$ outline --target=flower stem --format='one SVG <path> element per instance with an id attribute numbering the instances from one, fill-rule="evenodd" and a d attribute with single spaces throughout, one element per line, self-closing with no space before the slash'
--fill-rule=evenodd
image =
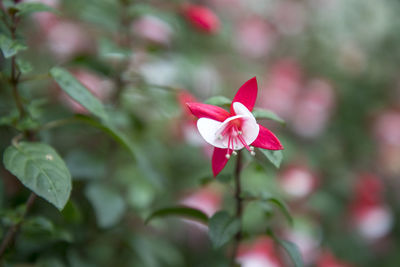
<path id="1" fill-rule="evenodd" d="M 235 192 L 234 196 L 236 203 L 236 209 L 235 216 L 240 222 L 240 226 L 242 222 L 243 205 L 243 199 L 241 196 L 241 185 L 240 176 L 242 169 L 242 160 L 241 151 L 238 151 L 236 166 L 234 174 Z M 232 251 L 230 266 L 235 266 L 235 259 L 237 254 L 238 248 L 242 238 L 242 225 L 239 230 L 235 236 L 234 243 Z"/>
<path id="2" fill-rule="evenodd" d="M 35 193 L 31 192 L 31 193 L 26 203 L 25 211 L 24 212 L 20 221 L 19 222 L 11 226 L 7 232 L 1 244 L 0 245 L 0 259 L 3 257 L 4 253 L 13 241 L 14 240 L 17 233 L 22 224 L 25 217 L 33 205 L 36 198 L 37 197 Z"/>

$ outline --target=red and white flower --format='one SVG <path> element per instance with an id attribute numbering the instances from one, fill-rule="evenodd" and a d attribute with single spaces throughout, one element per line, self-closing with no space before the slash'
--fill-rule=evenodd
<path id="1" fill-rule="evenodd" d="M 266 128 L 258 124 L 255 118 L 251 112 L 255 103 L 258 91 L 256 78 L 254 77 L 241 86 L 236 94 L 232 102 L 229 112 L 220 107 L 206 104 L 193 102 L 187 104 L 192 114 L 199 118 L 197 122 L 197 127 L 201 135 L 206 142 L 214 146 L 214 150 L 212 160 L 212 169 L 215 176 L 223 169 L 232 154 L 236 155 L 236 151 L 245 148 L 254 156 L 254 147 L 257 147 L 270 150 L 282 150 L 283 148 L 280 142 L 274 134 Z"/>

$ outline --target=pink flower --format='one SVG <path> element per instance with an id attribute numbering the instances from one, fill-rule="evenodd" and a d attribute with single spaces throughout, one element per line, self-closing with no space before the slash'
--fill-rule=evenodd
<path id="1" fill-rule="evenodd" d="M 257 17 L 252 17 L 252 18 L 239 21 L 236 32 L 234 42 L 235 47 L 243 54 L 250 57 L 254 58 L 258 58 L 264 56 L 270 52 L 274 45 L 276 41 L 276 34 L 269 23 L 261 18 Z"/>
<path id="2" fill-rule="evenodd" d="M 391 230 L 393 222 L 393 217 L 392 213 L 385 204 L 383 198 L 384 190 L 383 185 L 379 177 L 369 173 L 360 174 L 355 186 L 355 196 L 351 205 L 351 214 L 354 225 L 362 237 L 370 241 L 382 238 Z"/>
<path id="3" fill-rule="evenodd" d="M 81 69 L 73 71 L 73 74 L 77 80 L 83 84 L 95 97 L 102 101 L 106 100 L 111 96 L 114 85 L 111 81 L 97 74 L 87 70 Z M 60 95 L 60 99 L 76 113 L 86 114 L 89 112 L 83 106 L 74 100 L 62 91 Z"/>
<path id="4" fill-rule="evenodd" d="M 206 33 L 212 34 L 217 32 L 220 27 L 220 23 L 219 19 L 215 14 L 215 13 L 208 8 L 204 6 L 191 4 L 186 4 L 183 8 L 183 14 L 188 21 L 196 28 Z"/>
<path id="5" fill-rule="evenodd" d="M 167 23 L 160 19 L 154 16 L 147 15 L 141 17 L 133 23 L 132 28 L 133 33 L 150 42 L 163 45 L 169 45 L 171 41 L 172 29 Z"/>
<path id="6" fill-rule="evenodd" d="M 273 241 L 270 239 L 265 237 L 261 237 L 256 240 L 251 244 L 241 244 L 239 248 L 238 254 L 235 260 L 243 267 L 279 267 L 283 266 L 278 256 L 278 253 L 275 248 Z"/>
<path id="7" fill-rule="evenodd" d="M 222 200 L 222 196 L 220 191 L 216 188 L 209 186 L 200 189 L 192 193 L 184 198 L 181 202 L 183 205 L 190 207 L 200 210 L 206 214 L 210 217 L 215 213 L 221 208 Z"/>
<path id="8" fill-rule="evenodd" d="M 338 260 L 332 253 L 328 251 L 323 251 L 325 252 L 322 252 L 315 266 L 318 267 L 350 267 L 351 265 L 342 261 Z"/>
<path id="9" fill-rule="evenodd" d="M 329 82 L 321 79 L 315 79 L 310 82 L 306 91 L 297 104 L 297 107 L 293 116 L 293 127 L 296 133 L 306 138 L 313 138 L 322 133 L 325 128 L 332 113 L 335 103 L 335 96 L 333 87 Z"/>
<path id="10" fill-rule="evenodd" d="M 257 147 L 270 150 L 282 150 L 283 148 L 280 142 L 275 135 L 266 128 L 258 124 L 255 118 L 251 112 L 255 103 L 258 91 L 256 78 L 254 77 L 241 86 L 236 94 L 232 102 L 229 112 L 220 107 L 211 105 L 193 102 L 187 104 L 192 114 L 199 118 L 197 122 L 197 127 L 201 135 L 207 142 L 215 147 L 212 158 L 212 169 L 215 176 L 223 169 L 232 154 L 236 155 L 236 151 L 245 148 L 254 156 L 254 147 Z"/>
<path id="11" fill-rule="evenodd" d="M 283 190 L 287 194 L 292 198 L 296 199 L 300 199 L 305 197 L 309 195 L 315 188 L 317 184 L 317 179 L 314 173 L 306 166 L 298 165 L 294 165 L 296 166 L 291 166 L 285 169 L 279 176 L 280 177 L 279 181 Z"/>

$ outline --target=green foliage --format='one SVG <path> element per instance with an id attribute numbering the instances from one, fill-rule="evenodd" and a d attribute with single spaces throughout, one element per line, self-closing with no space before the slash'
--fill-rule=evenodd
<path id="1" fill-rule="evenodd" d="M 28 15 L 32 13 L 39 12 L 47 12 L 58 13 L 57 10 L 56 10 L 49 6 L 42 3 L 36 2 L 25 2 L 15 5 L 15 7 L 18 10 L 17 15 L 19 16 Z"/>
<path id="2" fill-rule="evenodd" d="M 8 147 L 4 153 L 4 166 L 19 179 L 22 183 L 36 194 L 48 201 L 61 211 L 63 209 L 69 198 L 72 187 L 71 176 L 63 160 L 53 148 L 48 145 L 42 143 L 22 142 Z"/>
<path id="3" fill-rule="evenodd" d="M 252 112 L 255 118 L 258 119 L 266 119 L 275 121 L 280 123 L 284 125 L 285 123 L 286 122 L 275 113 L 273 111 L 259 108 L 254 108 Z"/>
<path id="4" fill-rule="evenodd" d="M 231 104 L 232 100 L 226 97 L 222 96 L 215 96 L 206 100 L 205 103 L 207 104 L 219 106 L 228 106 L 228 108 Z"/>
<path id="5" fill-rule="evenodd" d="M 159 209 L 151 213 L 151 215 L 147 218 L 145 222 L 147 223 L 156 218 L 160 218 L 172 216 L 176 216 L 194 220 L 207 224 L 208 222 L 208 216 L 201 211 L 200 210 L 184 206 L 174 206 L 176 207 L 171 207 Z"/>
<path id="6" fill-rule="evenodd" d="M 210 218 L 209 223 L 209 236 L 214 248 L 217 249 L 221 247 L 230 241 L 238 232 L 240 228 L 240 220 L 232 216 L 226 211 L 221 211 L 216 213 Z"/>
<path id="7" fill-rule="evenodd" d="M 63 68 L 59 67 L 55 67 L 50 70 L 50 74 L 59 85 L 69 96 L 80 104 L 84 107 L 94 115 L 105 121 L 109 120 L 105 110 L 105 109 L 101 102 L 70 73 Z"/>
<path id="8" fill-rule="evenodd" d="M 18 41 L 17 40 L 13 40 L 5 35 L 4 34 L 0 34 L 0 48 L 5 58 L 10 58 L 16 55 L 18 52 L 26 50 L 28 48 L 26 45 L 22 44 Z"/>
<path id="9" fill-rule="evenodd" d="M 98 225 L 103 228 L 107 228 L 111 227 L 117 223 L 122 217 L 125 211 L 125 203 L 120 193 L 107 186 L 97 183 L 92 183 L 87 186 L 85 192 L 87 197 L 91 203 L 93 207 L 95 212 Z"/>
<path id="10" fill-rule="evenodd" d="M 303 260 L 301 254 L 297 245 L 292 242 L 278 238 L 272 231 L 271 229 L 267 229 L 267 234 L 271 236 L 286 252 L 290 257 L 295 267 L 303 267 L 304 265 Z"/>
<path id="11" fill-rule="evenodd" d="M 283 159 L 283 155 L 282 151 L 279 150 L 277 151 L 262 149 L 258 149 L 269 161 L 270 162 L 277 168 L 279 168 L 281 164 Z"/>

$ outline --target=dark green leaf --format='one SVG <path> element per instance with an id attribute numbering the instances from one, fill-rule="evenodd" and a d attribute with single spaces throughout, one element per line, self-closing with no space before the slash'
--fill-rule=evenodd
<path id="1" fill-rule="evenodd" d="M 229 99 L 223 96 L 215 96 L 206 100 L 205 103 L 207 104 L 219 106 L 230 106 L 232 100 Z"/>
<path id="2" fill-rule="evenodd" d="M 57 13 L 57 10 L 47 5 L 37 2 L 24 2 L 16 5 L 15 7 L 18 11 L 17 14 L 18 16 L 25 15 L 37 12 L 48 12 Z"/>
<path id="3" fill-rule="evenodd" d="M 184 206 L 174 206 L 176 207 L 171 207 L 160 209 L 154 212 L 147 218 L 145 222 L 147 223 L 151 220 L 155 218 L 165 217 L 170 216 L 177 216 L 195 220 L 206 224 L 208 223 L 208 216 L 200 210 Z"/>
<path id="4" fill-rule="evenodd" d="M 279 208 L 286 218 L 290 225 L 293 225 L 293 219 L 286 204 L 280 200 L 276 198 L 272 197 L 268 198 L 264 199 L 266 200 L 263 200 L 269 202 L 273 204 Z"/>
<path id="5" fill-rule="evenodd" d="M 71 176 L 64 162 L 54 149 L 46 144 L 38 143 L 21 142 L 16 146 L 9 146 L 4 153 L 4 166 L 19 179 L 22 183 L 36 194 L 42 197 L 58 208 L 60 210 L 62 210 L 69 198 L 72 186 L 71 181 Z"/>
<path id="6" fill-rule="evenodd" d="M 278 122 L 282 124 L 285 124 L 285 121 L 277 115 L 272 111 L 264 109 L 256 108 L 254 108 L 252 112 L 255 118 L 258 119 L 267 119 L 272 120 Z"/>
<path id="7" fill-rule="evenodd" d="M 86 196 L 91 203 L 94 209 L 96 216 L 98 225 L 103 228 L 107 228 L 112 226 L 118 222 L 122 217 L 124 213 L 125 209 L 125 203 L 123 199 L 120 194 L 111 188 L 107 186 L 100 184 L 96 183 L 92 183 L 87 186 L 85 192 Z"/>
<path id="8" fill-rule="evenodd" d="M 20 51 L 26 50 L 27 48 L 28 47 L 15 40 L 13 40 L 5 35 L 1 34 L 0 35 L 0 48 L 5 58 L 9 58 L 15 55 Z"/>
<path id="9" fill-rule="evenodd" d="M 79 103 L 89 111 L 104 121 L 108 121 L 108 117 L 104 108 L 103 104 L 84 86 L 71 74 L 66 70 L 60 67 L 55 67 L 50 70 L 50 74 L 63 90 L 72 98 Z"/>
<path id="10" fill-rule="evenodd" d="M 281 150 L 275 150 L 257 149 L 262 152 L 262 154 L 266 156 L 269 161 L 277 168 L 279 168 L 283 159 L 283 154 Z"/>
<path id="11" fill-rule="evenodd" d="M 29 62 L 19 58 L 17 58 L 16 62 L 18 67 L 22 74 L 25 74 L 31 72 L 33 68 L 31 64 Z"/>
<path id="12" fill-rule="evenodd" d="M 275 235 L 271 229 L 267 229 L 267 234 L 273 238 L 288 254 L 293 262 L 295 267 L 303 267 L 304 265 L 303 260 L 301 254 L 297 245 L 289 241 L 284 240 L 279 238 Z"/>
<path id="13" fill-rule="evenodd" d="M 209 235 L 212 242 L 214 248 L 219 248 L 224 245 L 232 239 L 240 229 L 240 221 L 236 218 L 230 215 L 225 211 L 220 211 L 212 216 L 209 221 Z"/>

